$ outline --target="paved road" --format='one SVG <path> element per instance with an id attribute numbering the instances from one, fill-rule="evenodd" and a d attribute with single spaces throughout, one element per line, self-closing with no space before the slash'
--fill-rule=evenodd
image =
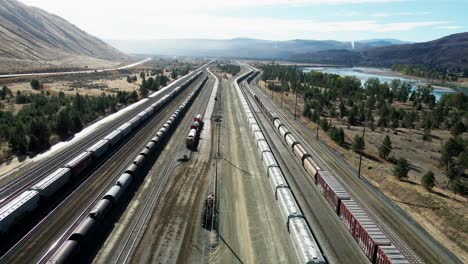
<path id="1" fill-rule="evenodd" d="M 5 78 L 25 77 L 44 76 L 49 76 L 66 75 L 81 74 L 98 73 L 117 70 L 126 69 L 134 67 L 142 64 L 152 59 L 148 58 L 143 60 L 127 65 L 116 68 L 102 69 L 90 70 L 76 71 L 54 72 L 29 73 L 19 74 L 8 74 L 0 75 L 0 79 Z"/>

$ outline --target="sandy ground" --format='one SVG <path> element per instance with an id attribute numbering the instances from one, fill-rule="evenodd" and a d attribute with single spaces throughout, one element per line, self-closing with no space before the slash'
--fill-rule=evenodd
<path id="1" fill-rule="evenodd" d="M 77 92 L 83 95 L 98 96 L 103 93 L 108 94 L 113 94 L 119 91 L 124 91 L 131 92 L 135 90 L 138 91 L 141 81 L 140 77 L 136 83 L 128 83 L 125 78 L 121 77 L 122 78 L 110 79 L 104 79 L 88 81 L 59 81 L 52 83 L 44 83 L 44 88 L 42 89 L 44 92 L 49 91 L 51 94 L 56 95 L 61 91 L 68 95 L 75 95 Z M 12 91 L 14 95 L 19 91 L 24 94 L 30 94 L 39 93 L 42 91 L 37 91 L 32 89 L 29 82 L 18 82 L 20 83 L 6 84 Z"/>
<path id="2" fill-rule="evenodd" d="M 219 248 L 213 251 L 210 260 L 216 263 L 295 263 L 297 260 L 286 229 L 281 221 L 281 217 L 275 201 L 268 184 L 268 179 L 265 174 L 262 164 L 257 154 L 255 145 L 250 136 L 250 131 L 243 116 L 239 100 L 231 83 L 233 79 L 229 81 L 223 80 L 222 110 L 223 121 L 221 125 L 221 141 L 220 150 L 222 158 L 219 163 L 218 185 L 219 191 Z M 200 263 L 196 258 L 192 258 L 191 263 Z"/>
<path id="3" fill-rule="evenodd" d="M 422 131 L 398 129 L 396 133 L 386 130 L 382 132 L 377 128 L 373 133 L 370 129 L 366 129 L 366 152 L 370 158 L 363 158 L 362 169 L 362 174 L 389 197 L 395 201 L 433 236 L 464 261 L 468 263 L 468 209 L 466 205 L 468 198 L 457 196 L 444 188 L 447 180 L 443 170 L 437 166 L 442 143 L 451 136 L 449 131 L 432 130 L 432 142 L 425 142 L 421 141 Z M 392 171 L 395 165 L 379 158 L 377 149 L 387 134 L 391 137 L 393 149 L 391 155 L 407 158 L 412 168 L 410 172 L 408 181 L 401 182 L 394 177 Z M 324 132 L 320 129 L 320 137 L 337 151 L 353 166 L 358 167 L 359 157 L 353 151 L 340 147 L 323 134 Z M 438 185 L 433 192 L 426 191 L 420 184 L 420 177 L 430 169 L 435 173 Z M 352 143 L 355 134 L 362 135 L 362 128 L 354 127 L 348 128 L 339 121 L 333 120 L 334 125 L 344 128 L 347 143 Z M 301 116 L 301 121 L 314 130 L 318 126 L 302 116 L 303 108 L 303 99 L 298 98 L 297 114 Z M 283 97 L 283 107 L 294 113 L 295 96 L 291 94 Z M 281 94 L 273 93 L 274 102 L 280 106 Z M 266 92 L 271 96 L 271 90 Z"/>

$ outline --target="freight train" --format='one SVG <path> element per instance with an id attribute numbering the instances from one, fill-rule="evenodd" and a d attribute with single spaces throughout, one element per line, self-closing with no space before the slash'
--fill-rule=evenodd
<path id="1" fill-rule="evenodd" d="M 209 77 L 206 77 L 203 82 L 199 85 L 197 89 L 190 93 L 183 103 L 177 109 L 155 135 L 140 152 L 135 158 L 132 163 L 118 179 L 115 183 L 99 201 L 90 212 L 87 217 L 83 220 L 48 262 L 56 264 L 66 263 L 70 263 L 74 257 L 78 255 L 81 249 L 86 246 L 87 242 L 93 234 L 93 231 L 100 227 L 106 220 L 106 216 L 111 209 L 119 205 L 121 198 L 126 194 L 131 183 L 137 180 L 138 173 L 150 156 L 159 151 L 164 147 L 164 142 L 171 137 L 174 129 L 185 113 L 193 101 L 195 97 L 205 84 Z"/>
<path id="2" fill-rule="evenodd" d="M 404 264 L 409 262 L 400 251 L 388 238 L 381 230 L 377 224 L 367 214 L 358 203 L 356 203 L 346 190 L 332 173 L 323 169 L 318 166 L 315 158 L 303 148 L 303 147 L 281 121 L 278 115 L 268 104 L 264 103 L 251 87 L 247 86 L 248 93 L 249 92 L 268 119 L 271 122 L 295 155 L 300 161 L 305 169 L 313 178 L 315 183 L 337 215 L 349 231 L 361 249 L 371 262 L 377 264 Z M 251 71 L 245 78 L 248 82 L 252 81 L 259 73 L 255 71 Z"/>
<path id="3" fill-rule="evenodd" d="M 236 82 L 236 89 L 238 94 L 247 120 L 252 133 L 252 138 L 255 140 L 259 156 L 261 157 L 263 164 L 271 185 L 272 190 L 278 203 L 283 220 L 289 232 L 298 257 L 301 263 L 309 263 L 322 264 L 326 262 L 317 243 L 295 198 L 264 136 L 245 97 Z M 244 75 L 236 81 L 241 82 L 250 75 Z"/>
<path id="4" fill-rule="evenodd" d="M 197 147 L 199 142 L 200 136 L 201 131 L 203 127 L 202 116 L 199 114 L 197 114 L 191 126 L 190 131 L 186 139 L 186 145 L 188 149 L 192 150 L 196 150 Z"/>
<path id="5" fill-rule="evenodd" d="M 41 199 L 49 198 L 71 181 L 76 179 L 82 177 L 84 172 L 97 162 L 100 157 L 110 152 L 114 146 L 128 137 L 129 133 L 136 130 L 141 123 L 146 121 L 164 106 L 172 99 L 187 87 L 203 73 L 200 71 L 187 80 L 181 85 L 175 88 L 156 102 L 142 111 L 128 122 L 124 124 L 84 151 L 31 187 L 27 190 L 23 192 L 0 208 L 0 235 L 3 237 L 9 233 L 12 226 L 27 215 L 30 214 L 39 207 Z M 130 173 L 137 169 L 138 164 L 133 164 L 135 168 L 131 168 Z M 129 182 L 127 181 L 122 179 L 123 184 Z M 116 187 L 113 192 L 122 187 Z M 157 144 L 158 139 L 153 143 Z"/>

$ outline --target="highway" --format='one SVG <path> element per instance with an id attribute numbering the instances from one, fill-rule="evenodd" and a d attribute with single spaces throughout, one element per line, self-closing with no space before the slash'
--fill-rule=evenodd
<path id="1" fill-rule="evenodd" d="M 108 189 L 124 171 L 133 160 L 134 158 L 172 114 L 180 104 L 195 86 L 200 83 L 201 77 L 196 82 L 183 92 L 171 102 L 159 113 L 150 120 L 118 149 L 113 153 L 109 159 L 102 162 L 98 167 L 87 179 L 80 183 L 73 189 L 72 193 L 62 200 L 58 199 L 57 205 L 55 209 L 43 216 L 42 220 L 36 225 L 6 254 L 1 259 L 1 263 L 28 263 L 45 262 L 71 233 L 85 216 L 89 213 L 89 211 Z M 92 245 L 98 244 L 99 239 L 96 240 Z M 126 198 L 131 200 L 131 194 Z M 104 230 L 100 235 L 105 235 Z M 117 213 L 114 217 L 119 217 Z M 125 206 L 120 209 L 124 210 Z"/>
<path id="2" fill-rule="evenodd" d="M 81 74 L 98 73 L 119 70 L 132 68 L 139 65 L 151 60 L 151 58 L 149 58 L 130 64 L 115 68 L 102 69 L 90 70 L 75 71 L 55 72 L 48 72 L 34 73 L 12 74 L 6 74 L 0 75 L 0 79 L 5 78 L 27 77 L 49 76 L 70 75 Z"/>
<path id="3" fill-rule="evenodd" d="M 413 220 L 400 208 L 383 194 L 369 182 L 364 179 L 358 179 L 356 170 L 343 160 L 340 156 L 324 143 L 315 138 L 316 133 L 303 125 L 299 120 L 295 120 L 293 114 L 284 110 L 275 102 L 273 102 L 274 107 L 280 116 L 282 122 L 286 123 L 288 127 L 309 153 L 315 154 L 314 157 L 319 157 L 319 165 L 335 173 L 340 181 L 345 185 L 352 196 L 367 212 L 379 225 L 389 237 L 393 243 L 397 245 L 411 263 L 460 263 L 462 262 L 431 236 L 418 224 Z M 265 90 L 254 85 L 255 90 L 265 101 L 269 101 L 270 99 L 265 92 Z"/>

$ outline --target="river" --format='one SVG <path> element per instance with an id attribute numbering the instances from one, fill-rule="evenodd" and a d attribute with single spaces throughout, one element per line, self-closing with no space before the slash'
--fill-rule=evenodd
<path id="1" fill-rule="evenodd" d="M 304 72 L 317 71 L 325 73 L 337 74 L 343 76 L 354 76 L 361 80 L 362 85 L 370 78 L 378 78 L 382 82 L 386 82 L 390 84 L 391 80 L 398 79 L 410 83 L 414 89 L 421 85 L 425 85 L 431 82 L 428 80 L 422 80 L 407 78 L 409 77 L 398 76 L 398 73 L 393 72 L 388 69 L 383 69 L 360 67 L 304 67 L 303 70 Z M 442 95 L 446 94 L 455 93 L 456 91 L 452 89 L 447 87 L 438 86 L 434 86 L 434 95 L 438 101 Z"/>

